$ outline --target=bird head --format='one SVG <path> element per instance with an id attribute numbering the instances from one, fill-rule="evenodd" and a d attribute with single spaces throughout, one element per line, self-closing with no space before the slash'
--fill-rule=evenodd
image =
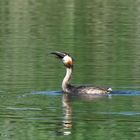
<path id="1" fill-rule="evenodd" d="M 50 53 L 53 54 L 59 59 L 62 60 L 62 61 L 65 67 L 66 66 L 68 68 L 72 68 L 73 66 L 73 61 L 72 57 L 69 57 L 71 56 L 67 53 L 55 51 L 55 52 Z"/>

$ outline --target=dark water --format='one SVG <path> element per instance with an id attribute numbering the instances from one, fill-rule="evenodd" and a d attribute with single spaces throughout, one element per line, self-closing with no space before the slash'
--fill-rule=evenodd
<path id="1" fill-rule="evenodd" d="M 59 0 L 44 0 L 40 1 L 30 0 L 5 0 L 0 2 L 0 139 L 15 140 L 30 140 L 63 139 L 76 139 L 80 140 L 87 139 L 117 139 L 130 139 L 137 140 L 140 136 L 140 76 L 140 19 L 139 0 L 134 1 L 130 0 L 126 1 L 118 0 L 117 1 L 107 0 L 101 1 L 97 0 L 77 1 Z M 101 98 L 87 98 L 69 97 L 61 93 L 61 82 L 64 76 L 65 71 L 61 63 L 49 54 L 54 50 L 68 52 L 73 55 L 75 62 L 73 79 L 72 83 L 79 84 L 91 84 L 107 86 L 111 86 L 114 90 L 110 96 Z"/>

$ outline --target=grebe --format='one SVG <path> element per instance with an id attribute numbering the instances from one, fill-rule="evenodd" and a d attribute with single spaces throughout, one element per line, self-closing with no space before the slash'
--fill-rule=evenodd
<path id="1" fill-rule="evenodd" d="M 70 84 L 71 76 L 72 78 L 73 64 L 73 60 L 71 56 L 67 53 L 55 51 L 55 52 L 50 53 L 53 54 L 57 56 L 58 59 L 59 57 L 60 61 L 61 59 L 63 63 L 66 68 L 66 74 L 63 80 L 62 85 L 63 92 L 71 94 L 86 94 L 90 95 L 88 94 L 99 95 L 106 95 L 106 94 L 111 92 L 113 90 L 110 88 L 104 88 L 100 87 L 88 86 L 84 85 L 86 86 L 74 86 Z"/>

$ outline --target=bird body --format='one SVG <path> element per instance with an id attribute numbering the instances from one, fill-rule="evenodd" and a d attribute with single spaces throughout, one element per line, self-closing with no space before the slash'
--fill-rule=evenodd
<path id="1" fill-rule="evenodd" d="M 80 86 L 74 86 L 70 84 L 70 81 L 72 76 L 73 66 L 73 60 L 71 56 L 70 58 L 70 55 L 66 53 L 59 52 L 55 51 L 57 52 L 53 52 L 51 53 L 57 56 L 57 58 L 61 59 L 63 63 L 66 68 L 66 74 L 62 82 L 62 88 L 64 92 L 75 95 L 76 94 L 86 94 L 90 95 L 88 94 L 99 95 L 106 95 L 106 94 L 111 92 L 112 90 L 111 88 L 107 88 L 92 86 L 88 86 L 84 85 Z"/>

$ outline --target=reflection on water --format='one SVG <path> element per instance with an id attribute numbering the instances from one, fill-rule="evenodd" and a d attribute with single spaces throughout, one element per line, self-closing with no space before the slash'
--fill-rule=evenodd
<path id="1" fill-rule="evenodd" d="M 60 1 L 52 0 L 37 1 L 31 0 L 5 0 L 0 2 L 0 113 L 0 135 L 1 139 L 12 139 L 16 140 L 23 139 L 39 140 L 54 139 L 106 139 L 139 139 L 140 135 L 140 123 L 139 119 L 140 105 L 140 86 L 140 64 L 140 27 L 139 29 L 140 18 L 139 1 L 134 1 L 130 0 L 126 1 L 119 0 L 115 1 L 107 1 L 91 0 L 83 1 L 79 0 L 75 1 L 59 0 Z M 114 90 L 110 96 L 103 98 L 82 98 L 74 97 L 70 98 L 66 95 L 61 93 L 61 83 L 65 72 L 62 66 L 48 54 L 54 50 L 68 52 L 73 56 L 75 61 L 73 80 L 73 84 L 92 84 L 104 86 L 111 86 Z"/>
<path id="2" fill-rule="evenodd" d="M 111 98 L 104 97 L 102 98 L 94 98 L 91 100 L 78 98 L 75 96 L 70 96 L 67 94 L 62 94 L 60 91 L 59 94 L 52 94 L 52 92 L 43 91 L 41 92 L 21 94 L 19 95 L 12 93 L 1 93 L 0 121 L 1 139 L 9 138 L 18 139 L 22 137 L 25 139 L 52 139 L 66 136 L 72 139 L 75 137 L 79 139 L 87 138 L 87 133 L 89 139 L 93 139 L 93 137 L 100 138 L 106 136 L 105 140 L 109 137 L 120 139 L 118 138 L 130 138 L 131 135 L 135 135 L 135 137 L 139 137 L 139 115 L 140 117 L 139 102 L 140 96 L 133 94 L 133 96 L 122 96 L 117 90 L 115 95 L 112 92 Z M 102 136 L 100 135 L 102 131 Z M 109 135 L 107 138 L 107 133 Z"/>
<path id="3" fill-rule="evenodd" d="M 71 134 L 72 124 L 72 108 L 70 98 L 67 94 L 63 94 L 62 103 L 63 103 L 64 115 L 63 125 L 64 127 L 64 135 L 68 135 Z"/>

